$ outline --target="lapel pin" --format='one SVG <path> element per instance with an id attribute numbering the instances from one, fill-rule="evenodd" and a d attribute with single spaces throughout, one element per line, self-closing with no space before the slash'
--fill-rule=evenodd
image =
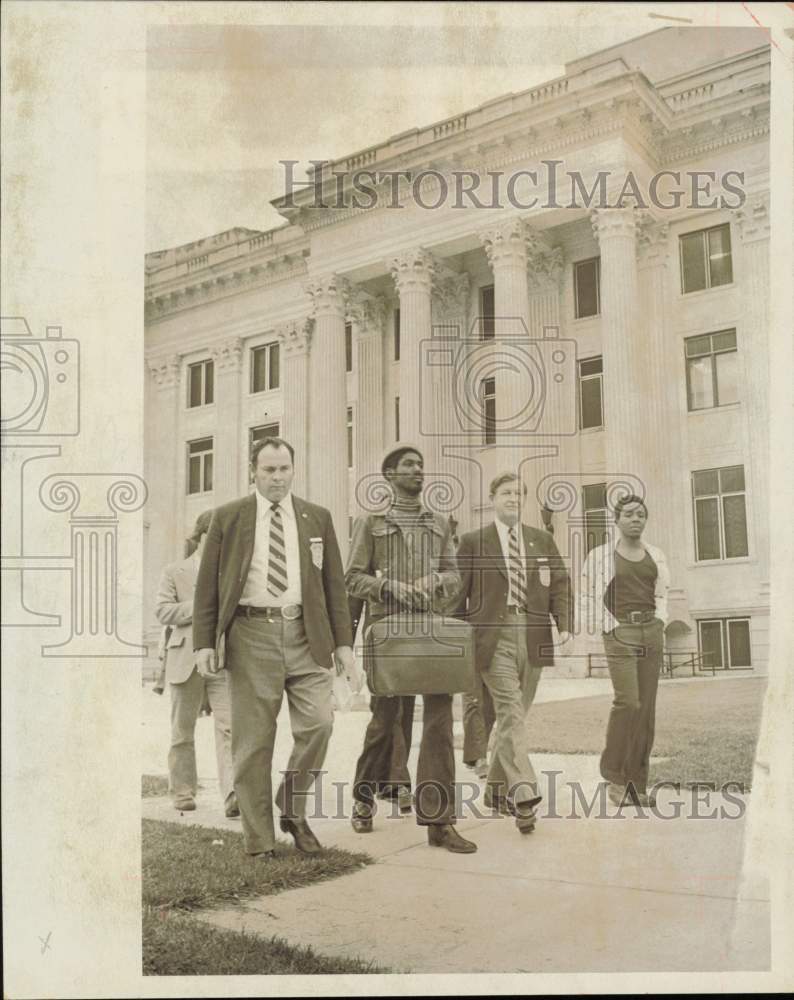
<path id="1" fill-rule="evenodd" d="M 308 515 L 306 514 L 308 513 L 303 512 L 302 515 L 303 518 L 306 519 Z"/>

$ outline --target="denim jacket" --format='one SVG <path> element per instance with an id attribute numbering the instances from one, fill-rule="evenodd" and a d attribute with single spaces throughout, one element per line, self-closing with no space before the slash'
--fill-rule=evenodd
<path id="1" fill-rule="evenodd" d="M 357 518 L 354 524 L 345 577 L 349 597 L 367 602 L 367 624 L 401 609 L 384 592 L 385 584 L 390 580 L 411 583 L 436 573 L 434 595 L 439 598 L 451 598 L 460 586 L 450 526 L 446 518 L 422 507 L 420 525 L 404 533 L 389 511 L 385 514 L 368 514 Z M 434 602 L 435 611 L 442 609 Z"/>
<path id="2" fill-rule="evenodd" d="M 579 593 L 577 633 L 598 635 L 610 632 L 619 624 L 604 603 L 605 592 L 615 575 L 615 551 L 614 542 L 594 548 L 588 555 L 581 576 Z M 668 617 L 667 594 L 670 583 L 669 568 L 664 554 L 660 549 L 643 542 L 646 551 L 650 554 L 657 566 L 657 577 L 655 591 L 655 615 L 666 625 Z"/>

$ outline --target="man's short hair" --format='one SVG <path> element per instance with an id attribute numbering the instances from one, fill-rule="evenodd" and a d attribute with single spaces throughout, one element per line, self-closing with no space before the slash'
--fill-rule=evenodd
<path id="1" fill-rule="evenodd" d="M 418 455 L 423 462 L 423 456 L 420 450 L 411 444 L 405 446 L 396 448 L 387 455 L 385 457 L 382 463 L 381 470 L 384 477 L 388 470 L 395 470 L 403 456 L 411 452 Z"/>
<path id="2" fill-rule="evenodd" d="M 501 486 L 508 482 L 521 482 L 520 477 L 514 472 L 507 471 L 499 474 L 493 479 L 490 485 L 490 491 L 489 495 L 492 499 Z M 527 492 L 527 486 L 523 483 L 523 495 L 526 496 Z"/>
<path id="3" fill-rule="evenodd" d="M 268 446 L 276 448 L 285 447 L 288 451 L 294 465 L 294 449 L 287 441 L 282 438 L 273 436 L 268 436 L 254 443 L 251 449 L 251 466 L 256 467 L 258 460 L 258 456 L 262 449 Z"/>
<path id="4" fill-rule="evenodd" d="M 614 521 L 618 521 L 621 513 L 626 506 L 634 504 L 639 504 L 645 510 L 646 520 L 648 517 L 648 510 L 644 500 L 638 496 L 633 494 L 629 494 L 621 497 L 615 504 L 613 509 L 614 513 Z"/>

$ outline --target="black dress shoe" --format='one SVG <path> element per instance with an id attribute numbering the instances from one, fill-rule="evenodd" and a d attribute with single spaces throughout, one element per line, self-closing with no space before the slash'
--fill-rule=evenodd
<path id="1" fill-rule="evenodd" d="M 430 846 L 441 847 L 453 853 L 469 854 L 477 852 L 477 845 L 465 839 L 458 834 L 452 825 L 446 824 L 430 824 L 428 828 L 428 842 Z"/>
<path id="2" fill-rule="evenodd" d="M 515 808 L 516 826 L 521 834 L 528 834 L 533 832 L 536 825 L 537 817 L 534 809 L 521 804 Z"/>
<path id="3" fill-rule="evenodd" d="M 228 818 L 240 818 L 240 811 L 236 795 L 232 792 L 226 800 L 225 809 L 225 816 Z"/>
<path id="4" fill-rule="evenodd" d="M 296 848 L 303 853 L 310 855 L 322 853 L 322 847 L 305 819 L 292 820 L 282 817 L 280 821 L 280 829 L 284 832 L 292 835 Z"/>
<path id="5" fill-rule="evenodd" d="M 372 811 L 366 804 L 355 802 L 351 819 L 351 824 L 355 832 L 360 833 L 371 833 L 373 829 L 373 824 Z"/>

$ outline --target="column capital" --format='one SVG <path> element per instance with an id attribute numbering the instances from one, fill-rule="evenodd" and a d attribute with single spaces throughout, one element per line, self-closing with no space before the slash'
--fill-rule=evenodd
<path id="1" fill-rule="evenodd" d="M 669 234 L 669 223 L 658 221 L 650 212 L 642 211 L 638 215 L 636 221 L 637 244 L 636 249 L 637 259 L 643 264 L 652 265 L 666 262 L 668 258 L 667 251 L 667 245 Z"/>
<path id="2" fill-rule="evenodd" d="M 346 310 L 346 305 L 350 292 L 349 283 L 343 278 L 336 274 L 328 274 L 311 279 L 303 286 L 312 303 L 312 313 L 314 318 L 326 315 L 332 315 L 344 318 Z"/>
<path id="3" fill-rule="evenodd" d="M 633 205 L 619 208 L 592 209 L 590 213 L 591 224 L 595 238 L 601 244 L 604 240 L 616 237 L 627 237 L 634 238 L 636 234 L 639 212 Z"/>
<path id="4" fill-rule="evenodd" d="M 460 315 L 466 315 L 470 285 L 470 275 L 466 272 L 457 272 L 441 264 L 434 272 L 433 291 L 435 298 L 435 303 L 442 314 L 451 316 Z"/>
<path id="5" fill-rule="evenodd" d="M 353 285 L 351 288 L 347 303 L 347 319 L 355 325 L 360 333 L 381 334 L 386 315 L 387 305 L 385 296 L 380 295 L 374 296 Z"/>
<path id="6" fill-rule="evenodd" d="M 417 247 L 400 253 L 389 259 L 386 263 L 399 293 L 409 290 L 418 289 L 430 293 L 433 275 L 437 266 L 437 261 L 433 254 L 421 247 Z"/>
<path id="7" fill-rule="evenodd" d="M 732 211 L 743 243 L 748 243 L 768 239 L 770 234 L 769 197 L 769 192 L 763 192 L 758 194 L 750 195 L 742 206 Z"/>
<path id="8" fill-rule="evenodd" d="M 563 271 L 564 255 L 561 247 L 552 247 L 543 235 L 532 227 L 526 224 L 524 228 L 527 248 L 527 262 L 530 278 L 535 285 L 551 284 L 556 285 Z"/>
<path id="9" fill-rule="evenodd" d="M 493 269 L 505 264 L 512 264 L 520 266 L 526 266 L 527 260 L 527 243 L 528 231 L 526 223 L 522 219 L 513 218 L 505 222 L 480 232 L 478 236 L 484 248 L 490 264 Z"/>
<path id="10" fill-rule="evenodd" d="M 233 337 L 211 346 L 210 353 L 218 372 L 240 372 L 242 368 L 243 342 L 240 337 Z"/>
<path id="11" fill-rule="evenodd" d="M 181 357 L 177 353 L 163 358 L 147 358 L 146 363 L 149 371 L 157 387 L 163 390 L 177 387 L 180 381 L 181 373 Z"/>
<path id="12" fill-rule="evenodd" d="M 299 355 L 308 354 L 310 348 L 313 324 L 309 317 L 288 321 L 276 327 L 275 332 L 282 351 L 288 357 Z"/>

